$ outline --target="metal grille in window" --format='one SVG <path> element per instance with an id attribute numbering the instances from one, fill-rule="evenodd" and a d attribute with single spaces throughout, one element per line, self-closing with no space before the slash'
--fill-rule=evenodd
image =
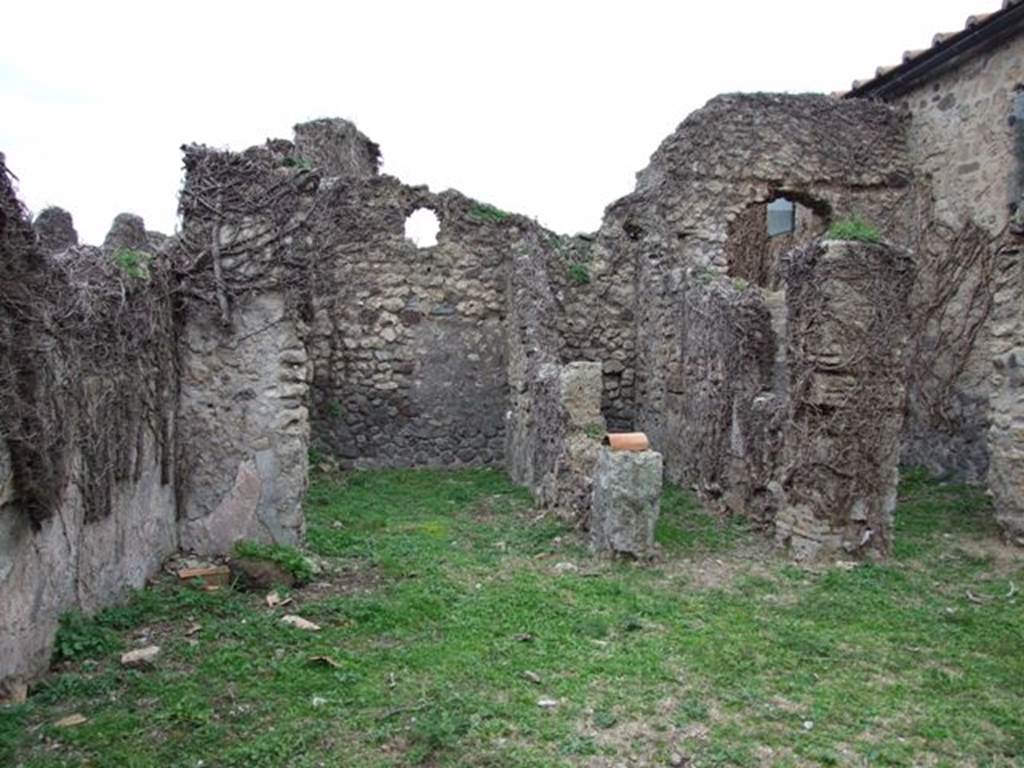
<path id="1" fill-rule="evenodd" d="M 767 232 L 769 237 L 790 233 L 795 230 L 796 220 L 796 208 L 793 202 L 784 198 L 779 198 L 769 203 L 767 207 Z"/>

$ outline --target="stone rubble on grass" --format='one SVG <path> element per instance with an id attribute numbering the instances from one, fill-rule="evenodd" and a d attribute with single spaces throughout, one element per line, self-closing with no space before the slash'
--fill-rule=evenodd
<path id="1" fill-rule="evenodd" d="M 161 653 L 160 647 L 156 645 L 152 645 L 142 648 L 123 653 L 120 659 L 121 666 L 128 668 L 146 668 L 152 666 L 155 661 Z"/>
<path id="2" fill-rule="evenodd" d="M 297 615 L 287 615 L 281 618 L 281 622 L 298 629 L 309 631 L 320 631 L 320 626 L 312 622 Z"/>
<path id="3" fill-rule="evenodd" d="M 78 726 L 88 722 L 88 718 L 80 713 L 74 713 L 55 722 L 53 725 L 58 728 L 66 728 Z"/>

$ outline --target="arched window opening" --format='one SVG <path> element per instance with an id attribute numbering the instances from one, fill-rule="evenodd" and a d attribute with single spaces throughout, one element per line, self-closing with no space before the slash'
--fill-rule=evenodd
<path id="1" fill-rule="evenodd" d="M 797 197 L 779 194 L 769 201 L 753 203 L 740 213 L 730 224 L 726 243 L 727 273 L 731 276 L 773 291 L 780 288 L 779 259 L 793 249 L 805 245 L 823 233 L 827 226 L 827 218 L 821 213 L 828 210 L 827 205 Z"/>

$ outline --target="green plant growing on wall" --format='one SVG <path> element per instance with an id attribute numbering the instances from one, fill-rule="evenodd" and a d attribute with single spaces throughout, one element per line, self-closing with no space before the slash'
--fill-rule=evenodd
<path id="1" fill-rule="evenodd" d="M 114 253 L 113 260 L 120 270 L 132 279 L 149 281 L 150 277 L 149 265 L 153 259 L 153 255 L 146 252 L 124 248 Z"/>
<path id="2" fill-rule="evenodd" d="M 342 414 L 342 410 L 340 404 L 335 400 L 327 401 L 326 410 L 329 416 L 333 418 L 339 418 Z"/>
<path id="3" fill-rule="evenodd" d="M 293 167 L 302 170 L 311 170 L 313 166 L 309 160 L 299 157 L 286 157 L 283 162 L 286 167 Z"/>
<path id="4" fill-rule="evenodd" d="M 605 436 L 605 431 L 600 424 L 589 424 L 584 428 L 584 432 L 589 439 L 600 440 Z"/>
<path id="5" fill-rule="evenodd" d="M 470 217 L 478 221 L 492 223 L 499 223 L 509 218 L 510 214 L 491 205 L 483 203 L 479 203 L 472 208 L 469 214 Z"/>
<path id="6" fill-rule="evenodd" d="M 585 264 L 576 262 L 569 265 L 569 272 L 570 276 L 576 284 L 581 285 L 589 283 L 591 279 L 589 271 Z"/>
<path id="7" fill-rule="evenodd" d="M 860 217 L 854 216 L 838 220 L 831 225 L 826 236 L 830 239 L 876 243 L 881 241 L 881 235 L 878 229 Z"/>

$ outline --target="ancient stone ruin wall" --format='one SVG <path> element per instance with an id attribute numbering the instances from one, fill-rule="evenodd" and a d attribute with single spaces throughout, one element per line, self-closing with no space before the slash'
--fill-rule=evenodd
<path id="1" fill-rule="evenodd" d="M 312 379 L 309 403 L 314 448 L 349 467 L 458 466 L 502 465 L 505 457 L 505 419 L 510 404 L 507 355 L 508 271 L 522 240 L 537 245 L 540 228 L 522 217 L 508 215 L 452 192 L 433 194 L 424 188 L 404 186 L 394 178 L 376 175 L 376 164 L 318 168 L 306 157 L 370 157 L 370 151 L 316 149 L 307 127 L 299 125 L 296 144 L 279 140 L 237 155 L 194 148 L 183 206 L 191 251 L 202 248 L 215 224 L 231 236 L 221 247 L 226 302 L 230 307 L 241 296 L 269 285 L 282 296 L 290 322 L 302 321 L 301 339 L 308 352 Z M 419 248 L 404 235 L 405 220 L 417 209 L 431 210 L 441 222 L 437 245 Z M 315 134 L 339 142 L 368 142 L 343 121 L 317 121 Z M 245 196 L 208 208 L 204 201 L 215 200 L 222 190 L 245 190 Z M 253 270 L 267 276 L 254 281 Z"/>
<path id="2" fill-rule="evenodd" d="M 293 545 L 301 540 L 303 530 L 302 499 L 305 493 L 309 439 L 308 394 L 309 373 L 303 312 L 312 278 L 304 264 L 291 261 L 290 236 L 310 214 L 314 190 L 305 171 L 279 167 L 281 155 L 272 146 L 241 153 L 215 152 L 192 146 L 185 148 L 186 182 L 179 201 L 184 223 L 173 249 L 187 301 L 181 307 L 180 368 L 178 489 L 182 547 L 199 552 L 227 552 L 242 538 Z"/>
<path id="3" fill-rule="evenodd" d="M 931 146 L 955 143 L 927 113 L 954 108 L 945 95 L 918 103 L 908 152 L 907 120 L 890 106 L 824 96 L 722 96 L 687 118 L 654 154 L 634 193 L 609 206 L 599 233 L 565 238 L 452 191 L 436 194 L 379 174 L 380 149 L 344 120 L 319 120 L 296 127 L 295 141 L 274 140 L 238 153 L 186 146 L 181 233 L 170 240 L 146 230 L 138 217 L 119 217 L 101 250 L 78 245 L 71 220 L 56 209 L 41 215 L 33 235 L 3 173 L 3 260 L 0 265 L 0 390 L 4 444 L 0 461 L 0 588 L 19 597 L 0 634 L 0 678 L 40 668 L 60 612 L 75 605 L 89 611 L 142 581 L 174 547 L 225 553 L 241 538 L 298 543 L 309 448 L 347 467 L 505 466 L 545 504 L 585 523 L 599 432 L 643 429 L 664 457 L 665 476 L 769 528 L 798 554 L 887 552 L 903 391 L 898 373 L 904 334 L 919 337 L 913 353 L 931 373 L 947 364 L 926 357 L 957 315 L 974 351 L 978 318 L 993 317 L 992 483 L 1005 521 L 1024 519 L 1017 483 L 1024 446 L 1017 417 L 1024 268 L 1012 242 L 994 208 L 973 213 L 967 199 L 994 185 L 994 170 L 949 158 L 932 166 Z M 929 276 L 915 287 L 916 320 L 903 322 L 909 269 L 895 248 L 814 243 L 831 221 L 851 215 L 866 218 L 894 243 L 933 243 Z M 767 238 L 764 207 L 781 196 L 798 203 L 795 233 Z M 405 236 L 405 220 L 418 209 L 430 209 L 440 222 L 437 245 L 418 247 Z M 954 413 L 960 424 L 983 424 L 970 353 L 954 377 L 973 405 Z M 957 447 L 948 440 L 929 456 L 940 464 L 981 467 L 976 436 Z M 962 119 L 987 123 L 1007 94 L 983 84 Z M 905 456 L 929 441 L 919 407 Z M 910 377 L 914 403 L 939 394 Z M 849 478 L 833 469 L 837 456 L 859 460 Z M 95 354 L 95 340 L 117 340 L 116 354 Z M 991 308 L 985 308 L 988 270 L 998 276 Z M 915 162 L 929 167 L 928 183 L 913 185 Z M 855 421 L 864 411 L 878 415 L 868 431 Z M 957 177 L 970 180 L 968 191 L 955 198 Z M 135 324 L 127 331 L 110 323 L 126 316 Z M 50 424 L 68 425 L 40 443 Z"/>
<path id="4" fill-rule="evenodd" d="M 304 525 L 301 505 L 307 483 L 308 434 L 308 359 L 296 322 L 288 316 L 282 294 L 270 292 L 249 297 L 233 307 L 230 327 L 223 327 L 219 318 L 195 312 L 186 327 L 181 342 L 181 396 L 177 410 L 182 449 L 179 458 L 181 547 L 196 552 L 228 552 L 241 539 L 296 545 L 301 542 Z"/>
<path id="5" fill-rule="evenodd" d="M 321 194 L 322 215 L 311 221 L 309 252 L 325 274 L 321 277 L 334 290 L 315 290 L 311 345 L 313 351 L 315 406 L 315 444 L 350 465 L 364 467 L 500 465 L 504 460 L 504 422 L 508 404 L 506 361 L 506 274 L 512 243 L 518 239 L 524 223 L 510 218 L 493 221 L 489 210 L 451 191 L 436 196 L 421 188 L 408 188 L 388 176 L 359 183 L 339 183 Z M 438 244 L 420 249 L 404 236 L 405 218 L 422 207 L 434 212 L 440 220 Z"/>
<path id="6" fill-rule="evenodd" d="M 991 317 L 991 333 L 990 348 L 994 370 L 991 381 L 989 447 L 991 453 L 987 479 L 994 498 L 997 519 L 1007 539 L 1024 547 L 1024 486 L 1021 479 L 1024 475 L 1024 426 L 1020 406 L 1024 393 L 1024 319 L 1020 310 L 1024 305 L 1024 254 L 1019 244 L 1010 243 L 1001 247 L 997 255 L 993 285 L 995 301 Z M 1015 238 L 1024 237 L 1023 230 Z"/>
<path id="7" fill-rule="evenodd" d="M 905 157 L 905 121 L 891 108 L 875 104 L 840 102 L 823 96 L 723 96 L 686 120 L 659 150 L 640 177 L 637 192 L 611 206 L 597 235 L 547 245 L 545 271 L 533 261 L 524 261 L 515 275 L 534 302 L 521 316 L 529 338 L 541 340 L 518 373 L 525 373 L 522 406 L 513 406 L 513 421 L 522 426 L 511 452 L 513 475 L 536 489 L 543 504 L 568 444 L 558 381 L 570 356 L 602 362 L 606 390 L 610 372 L 629 376 L 628 389 L 616 380 L 615 400 L 604 396 L 604 414 L 612 429 L 623 423 L 644 430 L 664 455 L 666 475 L 674 481 L 695 486 L 704 497 L 771 528 L 788 501 L 783 447 L 795 416 L 789 390 L 808 364 L 796 340 L 807 328 L 788 324 L 787 290 L 807 291 L 800 281 L 817 279 L 807 271 L 783 279 L 785 255 L 821 235 L 831 220 L 856 215 L 877 224 L 890 239 L 906 239 L 906 215 L 912 205 L 911 172 Z M 781 237 L 766 237 L 766 204 L 781 196 L 797 202 L 795 232 Z M 829 448 L 848 453 L 860 445 L 857 429 L 834 429 Z M 867 371 L 854 383 L 872 391 L 881 388 L 899 402 L 903 391 L 898 383 L 874 381 Z M 881 467 L 865 467 L 864 477 L 895 478 L 896 454 L 881 452 Z M 887 547 L 888 520 L 878 520 L 878 548 Z M 795 542 L 800 536 L 783 535 L 780 540 Z"/>
<path id="8" fill-rule="evenodd" d="M 655 153 L 649 167 L 639 175 L 637 191 L 609 207 L 601 234 L 610 238 L 623 233 L 617 243 L 630 254 L 636 270 L 636 427 L 650 434 L 653 446 L 665 454 L 666 474 L 676 482 L 693 483 L 710 499 L 729 492 L 722 484 L 735 457 L 768 455 L 745 440 L 734 443 L 733 436 L 744 434 L 744 423 L 755 433 L 773 420 L 771 404 L 760 397 L 785 387 L 770 371 L 778 369 L 774 327 L 783 328 L 782 303 L 761 292 L 746 292 L 748 280 L 728 279 L 738 221 L 780 196 L 795 200 L 822 220 L 806 228 L 809 235 L 819 232 L 827 221 L 856 214 L 877 224 L 887 235 L 898 239 L 909 202 L 911 170 L 905 158 L 905 123 L 893 109 L 881 105 L 838 101 L 821 96 L 736 95 L 720 97 L 686 119 Z M 702 403 L 706 375 L 725 382 Z M 742 404 L 734 416 L 734 402 L 755 405 L 761 410 L 754 415 Z M 704 327 L 718 318 L 716 331 Z"/>
<path id="9" fill-rule="evenodd" d="M 785 400 L 776 389 L 774 361 L 776 348 L 783 343 L 773 332 L 770 313 L 759 290 L 749 286 L 738 287 L 733 281 L 708 272 L 683 291 L 677 317 L 685 356 L 667 385 L 664 402 L 667 428 L 663 434 L 661 449 L 671 460 L 676 481 L 697 482 L 705 497 L 722 500 L 731 511 L 768 525 L 773 521 L 774 502 L 766 496 L 777 466 L 778 424 L 785 407 Z"/>
<path id="10" fill-rule="evenodd" d="M 1007 225 L 1020 196 L 1022 112 L 1019 89 L 1024 80 L 1024 40 L 1019 35 L 936 76 L 895 101 L 910 114 L 908 136 L 909 158 L 915 169 L 916 198 L 907 245 L 914 250 L 919 267 L 913 298 L 915 307 L 909 370 L 909 417 L 902 458 L 905 464 L 921 465 L 938 474 L 950 474 L 970 480 L 983 480 L 992 455 L 995 461 L 1011 460 L 1017 429 L 1006 425 L 1017 398 L 991 364 L 1018 344 L 1004 321 L 1020 304 L 1018 295 L 994 285 L 996 272 L 1005 271 L 1000 253 L 1007 245 Z M 997 482 L 1012 497 L 1020 494 Z"/>
<path id="11" fill-rule="evenodd" d="M 637 299 L 635 282 L 636 266 L 633 252 L 621 244 L 631 236 L 620 229 L 611 228 L 595 234 L 564 238 L 547 233 L 541 239 L 547 279 L 555 304 L 554 310 L 559 332 L 559 357 L 562 365 L 577 361 L 598 362 L 602 367 L 602 411 L 610 430 L 629 431 L 635 419 L 636 345 L 635 307 Z"/>
<path id="12" fill-rule="evenodd" d="M 0 283 L 0 587 L 8 598 L 0 615 L 0 680 L 37 673 L 48 661 L 59 616 L 67 610 L 95 611 L 140 587 L 179 546 L 201 553 L 227 553 L 239 538 L 296 544 L 301 536 L 308 445 L 307 370 L 301 316 L 286 312 L 284 269 L 269 244 L 278 233 L 273 216 L 255 217 L 243 227 L 228 228 L 220 218 L 191 220 L 179 240 L 148 232 L 138 216 L 119 215 L 101 248 L 77 245 L 70 217 L 55 208 L 39 219 L 34 233 L 2 168 Z M 241 240 L 261 258 L 240 260 L 231 254 Z M 276 194 L 302 201 L 301 187 L 279 187 Z M 190 202 L 205 191 L 192 187 Z"/>
<path id="13" fill-rule="evenodd" d="M 539 238 L 523 242 L 521 249 L 513 255 L 514 260 L 508 275 L 508 376 L 510 399 L 506 429 L 506 468 L 513 480 L 530 488 L 539 497 L 547 479 L 554 473 L 562 439 L 559 421 L 558 377 L 561 343 L 558 312 L 545 261 L 537 255 L 542 252 Z"/>
<path id="14" fill-rule="evenodd" d="M 46 668 L 60 615 L 70 608 L 90 612 L 123 598 L 129 590 L 139 588 L 177 546 L 173 406 L 175 394 L 171 314 L 163 265 L 116 262 L 108 250 L 76 246 L 71 238 L 40 238 L 46 250 L 37 247 L 35 236 L 15 198 L 5 166 L 0 161 L 0 595 L 0 683 L 11 677 L 26 677 Z M 70 216 L 54 210 L 40 222 L 44 232 L 70 225 Z"/>

